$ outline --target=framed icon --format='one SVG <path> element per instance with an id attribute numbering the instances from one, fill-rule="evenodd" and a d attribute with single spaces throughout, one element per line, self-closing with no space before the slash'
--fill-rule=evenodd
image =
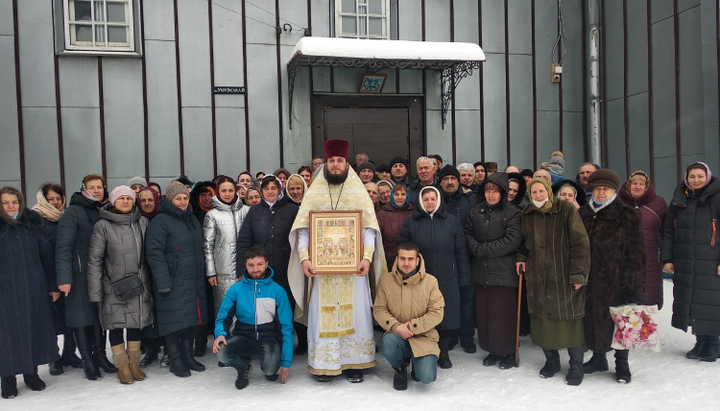
<path id="1" fill-rule="evenodd" d="M 361 84 L 359 89 L 359 93 L 364 94 L 381 94 L 385 81 L 387 77 L 387 74 L 381 74 L 373 73 L 371 74 L 367 73 L 363 75 Z"/>
<path id="2" fill-rule="evenodd" d="M 310 235 L 309 248 L 310 259 L 317 274 L 353 274 L 357 272 L 363 254 L 362 227 L 362 210 L 340 210 L 334 211 L 310 211 L 310 224 L 309 231 Z"/>

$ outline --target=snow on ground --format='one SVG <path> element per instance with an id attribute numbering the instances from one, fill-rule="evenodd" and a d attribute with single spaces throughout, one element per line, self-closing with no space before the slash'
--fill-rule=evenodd
<path id="1" fill-rule="evenodd" d="M 529 337 L 522 337 L 520 349 L 521 362 L 519 368 L 503 371 L 495 367 L 483 367 L 482 360 L 487 353 L 466 354 L 458 345 L 451 353 L 452 369 L 438 371 L 438 380 L 427 387 L 411 380 L 407 391 L 399 392 L 392 389 L 393 370 L 379 353 L 378 366 L 365 374 L 365 383 L 351 385 L 343 377 L 325 384 L 314 381 L 307 370 L 305 356 L 295 358 L 287 384 L 265 382 L 256 359 L 250 385 L 240 392 L 233 387 L 236 373 L 233 369 L 216 367 L 217 360 L 211 353 L 198 359 L 209 368 L 205 373 L 194 373 L 190 378 L 177 378 L 156 363 L 146 370 L 148 379 L 126 386 L 120 384 L 115 375 L 107 375 L 100 381 L 87 381 L 80 369 L 67 369 L 62 376 L 49 376 L 47 366 L 40 366 L 40 374 L 48 386 L 44 392 L 34 393 L 24 386 L 22 376 L 18 377 L 19 396 L 11 400 L 0 400 L 0 410 L 171 410 L 222 410 L 239 409 L 314 410 L 439 410 L 605 410 L 618 409 L 639 410 L 720 409 L 720 362 L 709 363 L 685 359 L 685 352 L 694 345 L 694 336 L 670 327 L 672 283 L 665 280 L 666 305 L 661 312 L 661 352 L 633 351 L 630 355 L 630 364 L 633 377 L 631 385 L 617 384 L 614 378 L 614 358 L 609 354 L 610 372 L 586 375 L 582 385 L 575 388 L 564 384 L 568 358 L 566 351 L 561 353 L 563 370 L 552 379 L 540 379 L 537 373 L 544 363 L 543 351 L 532 344 Z"/>

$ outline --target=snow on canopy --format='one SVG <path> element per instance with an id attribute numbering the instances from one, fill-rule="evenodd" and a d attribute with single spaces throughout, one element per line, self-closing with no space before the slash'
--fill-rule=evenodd
<path id="1" fill-rule="evenodd" d="M 435 42 L 392 40 L 372 40 L 314 37 L 304 37 L 298 42 L 293 51 L 293 60 L 297 55 L 350 58 L 375 59 L 410 60 L 451 61 L 485 61 L 485 54 L 478 44 L 459 42 Z"/>

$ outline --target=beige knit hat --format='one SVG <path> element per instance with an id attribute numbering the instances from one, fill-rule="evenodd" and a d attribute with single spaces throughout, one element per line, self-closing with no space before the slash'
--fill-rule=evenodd
<path id="1" fill-rule="evenodd" d="M 165 198 L 171 203 L 174 197 L 180 194 L 186 194 L 189 198 L 190 192 L 187 187 L 183 184 L 177 181 L 173 181 L 168 185 L 166 189 L 166 193 Z"/>

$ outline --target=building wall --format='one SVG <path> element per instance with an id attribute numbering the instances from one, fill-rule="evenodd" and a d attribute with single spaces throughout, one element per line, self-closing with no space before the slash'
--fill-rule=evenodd
<path id="1" fill-rule="evenodd" d="M 143 57 L 55 56 L 51 0 L 7 0 L 0 5 L 0 184 L 15 185 L 31 193 L 44 181 L 58 181 L 74 192 L 83 175 L 93 172 L 107 174 L 111 188 L 137 174 L 164 184 L 182 172 L 194 179 L 208 179 L 219 173 L 235 176 L 243 170 L 270 172 L 281 165 L 293 170 L 311 161 L 311 102 L 313 93 L 354 93 L 365 69 L 302 68 L 296 77 L 293 112 L 289 112 L 286 62 L 307 27 L 313 36 L 333 36 L 332 12 L 334 0 L 165 0 L 141 1 L 143 20 Z M 565 29 L 563 82 L 550 83 L 551 53 L 558 34 L 558 0 L 392 0 L 394 37 L 405 40 L 478 42 L 483 48 L 488 60 L 458 87 L 444 128 L 441 113 L 440 74 L 433 71 L 387 70 L 386 94 L 423 94 L 426 107 L 426 150 L 443 156 L 449 162 L 496 161 L 500 169 L 509 164 L 536 169 L 556 148 L 566 152 L 566 175 L 572 178 L 588 153 L 587 1 L 567 0 L 562 2 Z M 660 193 L 668 198 L 688 161 L 705 159 L 715 171 L 719 167 L 717 2 L 710 0 L 602 0 L 601 4 L 603 57 L 603 162 L 624 177 L 630 171 L 641 168 L 651 173 Z M 246 95 L 212 95 L 212 86 L 247 86 Z M 275 26 L 291 25 L 293 30 L 276 34 Z"/>

